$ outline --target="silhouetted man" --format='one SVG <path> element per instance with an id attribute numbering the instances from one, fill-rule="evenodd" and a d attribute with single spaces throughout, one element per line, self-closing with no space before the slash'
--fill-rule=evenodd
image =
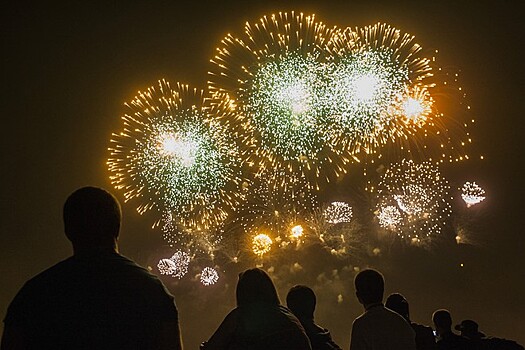
<path id="1" fill-rule="evenodd" d="M 286 299 L 288 307 L 299 320 L 303 327 L 310 341 L 313 350 L 339 350 L 341 349 L 332 339 L 329 331 L 321 327 L 314 322 L 314 313 L 316 305 L 316 297 L 314 291 L 309 287 L 302 285 L 296 285 L 289 290 Z"/>
<path id="2" fill-rule="evenodd" d="M 384 278 L 377 270 L 367 269 L 358 273 L 355 278 L 354 282 L 356 290 L 356 295 L 360 303 L 364 306 L 365 310 L 364 314 L 355 319 L 352 326 L 351 344 L 349 349 L 354 350 L 415 350 L 415 334 L 411 327 L 405 319 L 395 312 L 384 307 L 382 303 L 384 290 Z"/>
<path id="3" fill-rule="evenodd" d="M 451 329 L 452 324 L 452 320 L 449 310 L 441 309 L 434 312 L 432 316 L 433 321 L 437 332 L 438 338 L 437 345 L 439 350 L 455 350 L 472 349 L 473 347 L 471 342 L 467 339 L 463 337 L 453 333 Z"/>
<path id="4" fill-rule="evenodd" d="M 398 293 L 393 293 L 387 297 L 385 305 L 387 308 L 394 311 L 403 317 L 411 326 L 415 332 L 416 350 L 433 350 L 437 349 L 435 339 L 432 328 L 430 327 L 418 324 L 411 321 L 409 315 L 409 305 L 407 301 L 404 296 Z"/>
<path id="5" fill-rule="evenodd" d="M 65 233 L 73 247 L 73 256 L 51 267 L 30 280 L 23 286 L 10 305 L 4 321 L 5 325 L 1 349 L 181 349 L 177 310 L 173 298 L 158 279 L 143 268 L 118 253 L 117 240 L 120 228 L 121 212 L 119 203 L 111 194 L 100 188 L 86 187 L 76 191 L 66 200 L 63 211 Z"/>

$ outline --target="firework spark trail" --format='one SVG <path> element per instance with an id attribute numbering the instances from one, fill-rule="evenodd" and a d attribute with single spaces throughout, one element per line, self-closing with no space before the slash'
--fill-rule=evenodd
<path id="1" fill-rule="evenodd" d="M 398 234 L 401 238 L 406 239 L 415 244 L 423 244 L 428 243 L 431 237 L 440 233 L 446 224 L 451 212 L 449 189 L 448 181 L 441 174 L 436 166 L 428 162 L 417 164 L 410 160 L 405 160 L 393 165 L 382 175 L 381 180 L 377 188 L 378 201 L 376 214 L 380 225 L 387 230 Z"/>
<path id="2" fill-rule="evenodd" d="M 210 113 L 221 115 L 228 115 L 232 113 L 229 101 L 205 109 L 203 91 L 191 90 L 185 85 L 178 84 L 173 89 L 168 82 L 161 80 L 158 87 L 151 87 L 145 92 L 141 92 L 126 106 L 133 112 L 122 117 L 124 126 L 122 132 L 113 135 L 110 148 L 111 156 L 108 162 L 112 183 L 118 190 L 123 190 L 126 201 L 139 197 L 141 201 L 137 209 L 141 214 L 154 207 L 162 214 L 169 211 L 173 214 L 170 220 L 191 227 L 209 227 L 225 219 L 229 212 L 240 200 L 242 183 L 240 168 L 241 157 L 227 130 L 210 118 Z"/>

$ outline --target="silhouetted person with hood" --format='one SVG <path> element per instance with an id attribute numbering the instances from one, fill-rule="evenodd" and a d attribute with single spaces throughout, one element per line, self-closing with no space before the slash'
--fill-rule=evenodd
<path id="1" fill-rule="evenodd" d="M 224 350 L 249 349 L 253 350 L 264 349 L 273 349 L 304 350 L 311 349 L 309 341 L 298 319 L 286 308 L 281 305 L 275 288 L 269 276 L 262 270 L 255 268 L 247 270 L 240 274 L 236 291 L 237 307 L 228 314 L 210 340 L 201 345 L 201 349 L 212 350 Z"/>
<path id="2" fill-rule="evenodd" d="M 435 339 L 432 328 L 430 327 L 418 324 L 411 321 L 409 315 L 409 305 L 407 301 L 404 296 L 398 293 L 393 293 L 388 296 L 385 305 L 387 308 L 396 312 L 402 316 L 412 327 L 415 332 L 416 350 L 433 350 L 437 349 Z"/>
<path id="3" fill-rule="evenodd" d="M 358 273 L 354 280 L 356 295 L 359 301 L 364 307 L 365 311 L 362 315 L 355 319 L 352 326 L 352 330 L 350 350 L 416 350 L 415 334 L 412 328 L 406 320 L 397 313 L 386 308 L 382 304 L 384 289 L 384 279 L 381 273 L 372 269 L 367 269 Z"/>
<path id="4" fill-rule="evenodd" d="M 304 328 L 309 339 L 313 350 L 339 350 L 341 349 L 332 339 L 328 330 L 321 327 L 314 322 L 314 313 L 316 305 L 316 297 L 314 291 L 309 287 L 302 285 L 293 286 L 288 293 L 286 299 L 288 307 L 299 320 Z"/>
<path id="5" fill-rule="evenodd" d="M 64 232 L 73 245 L 73 256 L 51 267 L 30 280 L 23 286 L 10 305 L 4 321 L 5 325 L 2 343 L 2 350 L 13 349 L 181 349 L 178 315 L 173 296 L 169 294 L 160 280 L 129 259 L 119 254 L 117 243 L 121 220 L 121 211 L 119 203 L 111 194 L 100 188 L 84 187 L 71 194 L 63 206 Z"/>
<path id="6" fill-rule="evenodd" d="M 444 309 L 439 309 L 434 312 L 432 316 L 433 321 L 436 329 L 438 338 L 437 345 L 439 350 L 454 350 L 473 349 L 472 343 L 467 339 L 452 332 L 451 328 L 452 324 L 452 319 L 449 311 Z"/>

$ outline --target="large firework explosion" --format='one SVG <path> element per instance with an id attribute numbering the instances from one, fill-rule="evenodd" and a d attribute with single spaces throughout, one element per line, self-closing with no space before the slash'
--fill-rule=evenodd
<path id="1" fill-rule="evenodd" d="M 427 55 L 413 37 L 384 23 L 362 28 L 339 30 L 334 32 L 333 38 L 327 47 L 331 54 L 328 58 L 332 64 L 329 69 L 330 93 L 332 97 L 331 116 L 333 139 L 338 148 L 354 158 L 365 159 L 371 154 L 395 153 L 397 157 L 401 156 L 423 160 L 430 158 L 445 160 L 459 160 L 467 156 L 462 147 L 471 140 L 465 131 L 466 123 L 459 123 L 461 127 L 452 127 L 457 135 L 451 136 L 449 128 L 465 115 L 464 111 L 454 111 L 452 118 L 441 110 L 443 104 L 441 100 L 436 100 L 436 96 L 443 96 L 443 91 L 457 82 L 457 73 L 451 82 L 449 74 L 436 65 L 435 51 L 432 55 Z M 455 86 L 454 94 L 461 93 L 461 87 Z"/>
<path id="2" fill-rule="evenodd" d="M 219 124 L 210 118 L 210 114 L 227 115 L 232 113 L 228 101 L 205 110 L 202 91 L 191 90 L 185 85 L 178 84 L 173 89 L 168 82 L 162 80 L 157 87 L 151 87 L 145 92 L 140 92 L 127 106 L 132 112 L 123 116 L 123 131 L 113 135 L 110 158 L 108 162 L 112 182 L 117 189 L 123 190 L 126 200 L 141 198 L 137 210 L 142 213 L 153 207 L 161 213 L 171 212 L 171 220 L 193 228 L 205 228 L 225 219 L 229 212 L 241 198 L 242 186 L 240 166 L 242 161 L 233 141 L 229 137 L 230 133 Z"/>
<path id="3" fill-rule="evenodd" d="M 376 190 L 377 200 L 376 215 L 380 226 L 386 230 L 392 232 L 414 244 L 424 244 L 429 243 L 431 237 L 440 234 L 446 225 L 451 214 L 450 195 L 450 188 L 448 182 L 443 176 L 435 165 L 427 162 L 423 163 L 415 163 L 411 160 L 404 160 L 399 163 L 393 165 L 385 171 Z"/>
<path id="4" fill-rule="evenodd" d="M 246 139 L 248 146 L 255 145 L 252 161 L 261 172 L 268 168 L 288 169 L 291 173 L 295 172 L 306 174 L 314 182 L 331 178 L 343 172 L 346 159 L 340 156 L 338 151 L 331 147 L 328 137 L 326 118 L 329 97 L 326 93 L 327 81 L 323 62 L 327 53 L 324 48 L 333 32 L 312 16 L 297 15 L 292 12 L 262 18 L 257 24 L 246 24 L 244 35 L 240 38 L 229 35 L 222 41 L 216 56 L 212 59 L 213 67 L 210 73 L 209 89 L 213 92 L 226 92 L 239 102 L 241 113 L 229 124 L 236 125 L 239 132 L 250 136 Z"/>

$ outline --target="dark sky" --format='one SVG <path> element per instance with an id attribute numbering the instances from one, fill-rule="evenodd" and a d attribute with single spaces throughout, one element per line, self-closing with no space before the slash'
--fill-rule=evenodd
<path id="1" fill-rule="evenodd" d="M 218 43 L 227 32 L 240 33 L 244 23 L 281 10 L 314 13 L 326 24 L 352 27 L 385 22 L 414 35 L 423 47 L 439 49 L 442 62 L 461 70 L 461 82 L 467 92 L 476 122 L 473 132 L 474 153 L 486 156 L 484 161 L 457 165 L 456 173 L 477 179 L 487 189 L 488 197 L 476 220 L 478 246 L 462 249 L 437 249 L 377 262 L 376 266 L 385 270 L 387 292 L 400 291 L 408 296 L 415 321 L 429 324 L 432 311 L 442 307 L 450 308 L 455 321 L 470 318 L 477 320 L 484 332 L 525 342 L 525 285 L 523 179 L 523 94 L 525 90 L 523 67 L 523 28 L 520 1 L 294 1 L 222 1 L 194 2 L 150 1 L 83 1 L 42 2 L 4 1 L 0 4 L 1 48 L 1 152 L 0 289 L 0 314 L 4 315 L 8 304 L 25 280 L 70 254 L 69 245 L 62 233 L 61 206 L 68 194 L 78 187 L 88 184 L 111 188 L 105 163 L 111 132 L 119 130 L 124 101 L 130 100 L 139 89 L 145 89 L 161 78 L 205 88 L 210 60 Z M 208 338 L 233 303 L 233 288 L 224 282 L 220 293 L 196 290 L 180 284 L 169 283 L 180 309 L 184 341 L 189 349 Z M 120 244 L 122 252 L 143 264 L 152 264 L 160 241 L 145 218 L 138 215 L 132 205 L 124 205 L 124 226 Z M 321 300 L 317 317 L 344 347 L 348 346 L 351 321 L 362 311 L 352 295 L 351 274 L 340 273 L 339 288 L 346 292 L 344 304 Z M 282 299 L 290 281 L 280 281 L 279 289 Z M 224 297 L 224 306 L 209 302 Z M 459 262 L 466 262 L 463 269 L 458 268 Z"/>

